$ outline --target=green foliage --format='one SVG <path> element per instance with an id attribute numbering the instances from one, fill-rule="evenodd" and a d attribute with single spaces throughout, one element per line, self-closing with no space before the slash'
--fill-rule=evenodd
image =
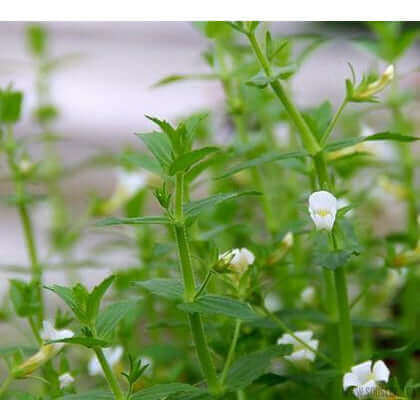
<path id="1" fill-rule="evenodd" d="M 238 359 L 229 370 L 226 380 L 226 384 L 227 388 L 233 391 L 237 390 L 241 390 L 246 388 L 264 374 L 266 373 L 270 366 L 272 359 L 290 354 L 292 350 L 290 345 L 275 345 L 262 350 L 245 355 Z"/>
<path id="2" fill-rule="evenodd" d="M 36 286 L 34 283 L 27 283 L 21 280 L 17 279 L 11 279 L 10 282 L 10 290 L 9 288 L 10 297 L 17 315 L 21 317 L 28 317 L 34 315 L 38 312 L 39 306 L 39 299 Z"/>
<path id="3" fill-rule="evenodd" d="M 46 51 L 47 43 L 47 34 L 45 30 L 42 26 L 38 25 L 31 25 L 26 28 L 26 37 L 27 45 L 31 53 L 35 56 L 39 57 L 44 55 Z"/>
<path id="4" fill-rule="evenodd" d="M 19 121 L 21 113 L 21 107 L 23 98 L 23 94 L 18 91 L 14 91 L 9 88 L 5 90 L 0 90 L 0 124 L 13 124 Z"/>

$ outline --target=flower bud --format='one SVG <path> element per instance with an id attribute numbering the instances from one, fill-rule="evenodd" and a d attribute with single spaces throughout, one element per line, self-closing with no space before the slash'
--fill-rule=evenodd
<path id="1" fill-rule="evenodd" d="M 394 66 L 390 65 L 383 73 L 378 79 L 366 85 L 362 83 L 359 87 L 354 93 L 352 99 L 357 101 L 370 99 L 371 97 L 385 89 L 390 83 L 394 77 Z"/>
<path id="2" fill-rule="evenodd" d="M 221 271 L 228 270 L 241 275 L 245 273 L 248 269 L 248 267 L 254 263 L 255 257 L 252 252 L 245 248 L 237 249 L 230 250 L 220 255 L 219 256 L 219 260 L 215 268 L 216 271 Z"/>
<path id="3" fill-rule="evenodd" d="M 337 201 L 334 195 L 326 191 L 318 191 L 311 194 L 309 198 L 309 212 L 312 219 L 315 225 L 317 230 L 324 230 L 331 231 L 333 227 L 335 220 L 337 209 Z"/>
<path id="4" fill-rule="evenodd" d="M 43 344 L 38 352 L 25 361 L 14 370 L 13 374 L 15 378 L 22 378 L 29 375 L 56 355 L 62 348 L 66 344 L 62 343 L 53 343 L 51 344 Z M 41 338 L 45 341 L 53 341 L 72 337 L 75 334 L 70 330 L 56 330 L 50 321 L 43 320 L 43 328 L 40 334 Z"/>
<path id="5" fill-rule="evenodd" d="M 68 386 L 74 382 L 74 378 L 69 372 L 63 373 L 65 374 L 60 375 L 58 379 L 59 379 L 60 389 L 62 389 Z"/>

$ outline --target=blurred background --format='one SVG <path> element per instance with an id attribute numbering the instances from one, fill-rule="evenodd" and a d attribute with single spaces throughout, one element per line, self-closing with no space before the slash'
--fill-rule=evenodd
<path id="1" fill-rule="evenodd" d="M 126 22 L 122 23 L 102 22 L 46 22 L 45 26 L 49 34 L 50 56 L 65 58 L 51 79 L 51 99 L 61 113 L 54 128 L 62 140 L 56 144 L 65 166 L 71 166 L 98 152 L 116 151 L 128 144 L 139 146 L 139 141 L 132 133 L 151 129 L 152 125 L 143 115 L 148 114 L 171 120 L 194 111 L 222 108 L 224 97 L 218 81 L 188 81 L 153 89 L 153 84 L 167 75 L 182 73 L 208 73 L 209 69 L 201 55 L 209 43 L 192 24 L 187 22 Z M 282 34 L 309 33 L 326 33 L 334 36 L 332 40 L 321 47 L 310 57 L 293 81 L 293 87 L 298 103 L 303 107 L 315 105 L 328 98 L 336 105 L 344 93 L 344 79 L 349 76 L 348 62 L 352 63 L 358 74 L 378 65 L 377 60 L 348 40 L 366 31 L 360 24 L 285 22 L 273 24 L 274 31 Z M 16 129 L 16 135 L 30 139 L 36 131 L 31 118 L 31 111 L 35 104 L 34 90 L 35 78 L 34 63 L 25 45 L 25 22 L 1 22 L 0 27 L 0 86 L 5 88 L 11 81 L 15 88 L 24 91 L 24 110 L 22 121 Z M 0 279 L 0 297 L 6 288 L 9 276 L 27 265 L 26 256 L 20 225 L 15 208 L 1 205 L 0 210 Z M 92 190 L 101 196 L 110 194 L 115 184 L 114 172 L 102 168 L 77 174 L 65 180 L 64 193 L 75 209 L 86 204 L 87 196 Z M 401 83 L 414 91 L 420 91 L 420 75 L 416 70 L 420 65 L 420 50 L 414 46 L 399 63 L 399 74 L 403 75 Z M 35 226 L 41 250 L 41 260 L 47 258 L 46 235 L 45 228 L 48 224 L 48 210 L 40 204 L 35 211 Z M 10 193 L 6 168 L 1 167 L 0 195 Z M 123 253 L 110 261 L 106 261 L 109 268 L 124 266 L 130 256 Z M 86 271 L 88 279 L 96 282 L 105 274 L 103 269 L 91 267 Z M 58 274 L 50 271 L 46 273 L 46 282 L 56 282 Z M 85 239 L 85 246 L 91 246 L 93 241 L 100 242 L 101 236 Z M 74 258 L 85 258 L 83 245 Z M 33 151 L 35 156 L 39 152 L 34 142 Z M 378 70 L 385 68 L 383 62 Z"/>

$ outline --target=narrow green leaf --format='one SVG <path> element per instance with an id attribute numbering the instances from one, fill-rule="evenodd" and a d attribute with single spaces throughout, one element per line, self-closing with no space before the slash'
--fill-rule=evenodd
<path id="1" fill-rule="evenodd" d="M 171 300 L 182 300 L 184 289 L 183 285 L 180 281 L 171 279 L 155 279 L 151 280 L 143 281 L 137 283 L 140 287 L 144 288 L 153 294 L 157 295 L 164 298 Z"/>
<path id="2" fill-rule="evenodd" d="M 215 179 L 221 179 L 232 176 L 232 175 L 249 168 L 260 166 L 264 164 L 274 162 L 279 160 L 292 159 L 302 158 L 307 156 L 307 152 L 291 152 L 287 153 L 269 153 L 256 158 L 237 165 L 233 167 L 226 172 L 222 175 Z"/>
<path id="3" fill-rule="evenodd" d="M 100 312 L 96 324 L 96 328 L 98 336 L 105 338 L 109 337 L 115 329 L 119 322 L 127 315 L 131 312 L 136 310 L 137 305 L 137 301 L 128 300 L 117 302 L 110 305 Z"/>
<path id="4" fill-rule="evenodd" d="M 163 170 L 166 171 L 170 166 L 172 162 L 172 148 L 171 143 L 168 137 L 165 133 L 155 132 L 149 133 L 136 133 L 137 137 L 141 139 L 159 163 Z"/>
<path id="5" fill-rule="evenodd" d="M 220 150 L 216 147 L 205 147 L 200 149 L 195 150 L 182 155 L 174 161 L 169 169 L 169 175 L 173 175 L 178 172 L 182 172 L 188 170 L 191 166 L 195 164 L 210 154 Z"/>
<path id="6" fill-rule="evenodd" d="M 169 384 L 163 384 L 155 385 L 151 387 L 138 392 L 131 396 L 131 400 L 161 400 L 170 398 L 173 399 L 192 399 L 197 398 L 206 394 L 206 391 L 190 385 L 182 383 L 173 383 Z"/>
<path id="7" fill-rule="evenodd" d="M 251 307 L 249 304 L 223 296 L 211 295 L 206 295 L 199 297 L 194 303 L 183 303 L 177 306 L 180 309 L 192 313 L 200 313 L 212 315 L 222 315 L 247 321 L 253 321 L 259 319 L 260 317 Z"/>
<path id="8" fill-rule="evenodd" d="M 145 154 L 129 151 L 131 152 L 125 152 L 120 156 L 120 160 L 122 164 L 130 165 L 130 166 L 138 168 L 142 168 L 147 170 L 160 176 L 162 176 L 163 172 L 161 167 L 157 160 Z"/>
<path id="9" fill-rule="evenodd" d="M 275 357 L 279 357 L 287 355 L 292 352 L 292 345 L 276 345 L 244 356 L 238 359 L 229 370 L 226 379 L 226 386 L 232 391 L 244 389 L 251 384 L 261 376 L 266 373 L 270 366 L 271 360 Z"/>
<path id="10" fill-rule="evenodd" d="M 113 400 L 114 398 L 113 394 L 110 392 L 106 390 L 97 390 L 93 389 L 88 391 L 74 394 L 67 394 L 59 398 L 61 400 Z"/>
<path id="11" fill-rule="evenodd" d="M 80 306 L 78 302 L 74 293 L 73 289 L 65 287 L 58 285 L 54 285 L 52 286 L 44 286 L 44 288 L 53 292 L 57 294 L 70 308 L 79 320 L 85 323 L 86 319 L 86 315 L 83 310 Z"/>
<path id="12" fill-rule="evenodd" d="M 126 225 L 152 224 L 170 224 L 171 222 L 169 218 L 165 216 L 145 216 L 141 217 L 127 218 L 122 218 L 110 217 L 99 221 L 94 224 L 99 227 L 103 226 Z"/>
<path id="13" fill-rule="evenodd" d="M 377 141 L 388 140 L 407 143 L 405 142 L 412 142 L 416 141 L 420 139 L 420 137 L 411 136 L 407 135 L 403 135 L 398 133 L 388 132 L 380 132 L 382 133 L 377 133 L 373 135 L 365 137 L 363 141 Z"/>
<path id="14" fill-rule="evenodd" d="M 113 282 L 117 278 L 114 274 L 105 279 L 97 286 L 95 286 L 93 290 L 90 294 L 88 298 L 87 311 L 87 315 L 90 321 L 95 320 L 98 314 L 101 301 L 104 295 Z"/>
<path id="15" fill-rule="evenodd" d="M 46 344 L 59 343 L 76 344 L 84 346 L 89 348 L 100 347 L 109 347 L 111 344 L 108 342 L 97 338 L 81 336 L 73 336 L 73 337 L 56 340 L 47 341 Z"/>
<path id="16" fill-rule="evenodd" d="M 221 193 L 199 200 L 190 202 L 184 205 L 185 216 L 188 218 L 196 217 L 198 215 L 203 211 L 229 200 L 234 199 L 245 196 L 254 196 L 262 194 L 256 191 L 246 191 L 244 192 L 225 193 Z"/>

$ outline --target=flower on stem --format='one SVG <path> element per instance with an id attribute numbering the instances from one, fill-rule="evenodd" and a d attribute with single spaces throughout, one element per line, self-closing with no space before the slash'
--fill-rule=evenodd
<path id="1" fill-rule="evenodd" d="M 305 305 L 309 305 L 313 303 L 315 299 L 315 288 L 312 286 L 308 286 L 302 291 L 300 296 L 302 301 Z"/>
<path id="2" fill-rule="evenodd" d="M 113 194 L 109 200 L 103 205 L 102 213 L 107 214 L 112 213 L 131 199 L 139 192 L 149 186 L 158 186 L 160 179 L 159 177 L 145 170 L 130 171 L 120 168 L 116 171 L 117 185 Z"/>
<path id="3" fill-rule="evenodd" d="M 285 257 L 285 256 L 293 246 L 294 242 L 294 236 L 292 232 L 287 232 L 284 236 L 279 245 L 268 257 L 267 260 L 267 265 L 271 265 L 276 263 Z"/>
<path id="4" fill-rule="evenodd" d="M 358 399 L 362 398 L 369 397 L 378 386 L 378 382 L 388 382 L 389 378 L 390 372 L 385 363 L 381 360 L 376 361 L 372 368 L 372 360 L 367 361 L 352 367 L 351 372 L 346 373 L 343 378 L 343 389 L 346 391 L 349 387 L 354 387 L 353 393 Z"/>
<path id="5" fill-rule="evenodd" d="M 285 333 L 277 340 L 277 344 L 290 344 L 293 346 L 293 350 L 292 354 L 285 356 L 285 359 L 297 364 L 301 364 L 304 362 L 311 361 L 309 362 L 315 361 L 316 353 L 305 346 L 293 336 L 291 334 Z M 297 331 L 293 334 L 308 346 L 317 352 L 319 341 L 313 338 L 313 331 Z"/>
<path id="6" fill-rule="evenodd" d="M 22 378 L 30 374 L 56 355 L 63 347 L 66 343 L 53 343 L 49 344 L 43 344 L 39 351 L 25 361 L 15 369 L 14 374 L 15 378 Z M 44 319 L 43 324 L 43 328 L 40 333 L 41 338 L 45 341 L 52 341 L 70 338 L 75 334 L 70 330 L 65 329 L 61 330 L 55 329 L 50 321 Z"/>
<path id="7" fill-rule="evenodd" d="M 74 382 L 74 378 L 69 372 L 63 373 L 65 374 L 60 375 L 58 379 L 59 379 L 60 389 L 62 389 L 68 386 Z"/>
<path id="8" fill-rule="evenodd" d="M 107 348 L 103 350 L 104 356 L 111 368 L 115 367 L 120 361 L 123 354 L 123 349 L 121 346 L 117 346 L 113 348 Z M 103 375 L 103 371 L 101 366 L 96 356 L 93 356 L 90 360 L 88 366 L 88 372 L 90 376 Z"/>
<path id="9" fill-rule="evenodd" d="M 255 260 L 255 256 L 252 252 L 245 248 L 238 248 L 227 251 L 219 256 L 219 260 L 217 264 L 216 263 L 218 271 L 228 270 L 238 274 L 242 275 L 248 270 L 249 266 L 253 264 Z"/>
<path id="10" fill-rule="evenodd" d="M 318 191 L 311 194 L 309 198 L 309 212 L 312 219 L 315 225 L 317 230 L 324 230 L 331 231 L 333 227 L 336 215 L 337 209 L 337 200 L 334 195 L 333 195 L 327 191 Z"/>
<path id="11" fill-rule="evenodd" d="M 354 89 L 351 85 L 351 88 L 348 87 L 348 92 L 349 100 L 357 102 L 370 101 L 374 100 L 374 95 L 384 90 L 391 82 L 394 78 L 394 65 L 389 65 L 380 77 L 376 77 L 376 78 L 372 80 L 372 77 L 365 77 L 359 85 Z"/>

